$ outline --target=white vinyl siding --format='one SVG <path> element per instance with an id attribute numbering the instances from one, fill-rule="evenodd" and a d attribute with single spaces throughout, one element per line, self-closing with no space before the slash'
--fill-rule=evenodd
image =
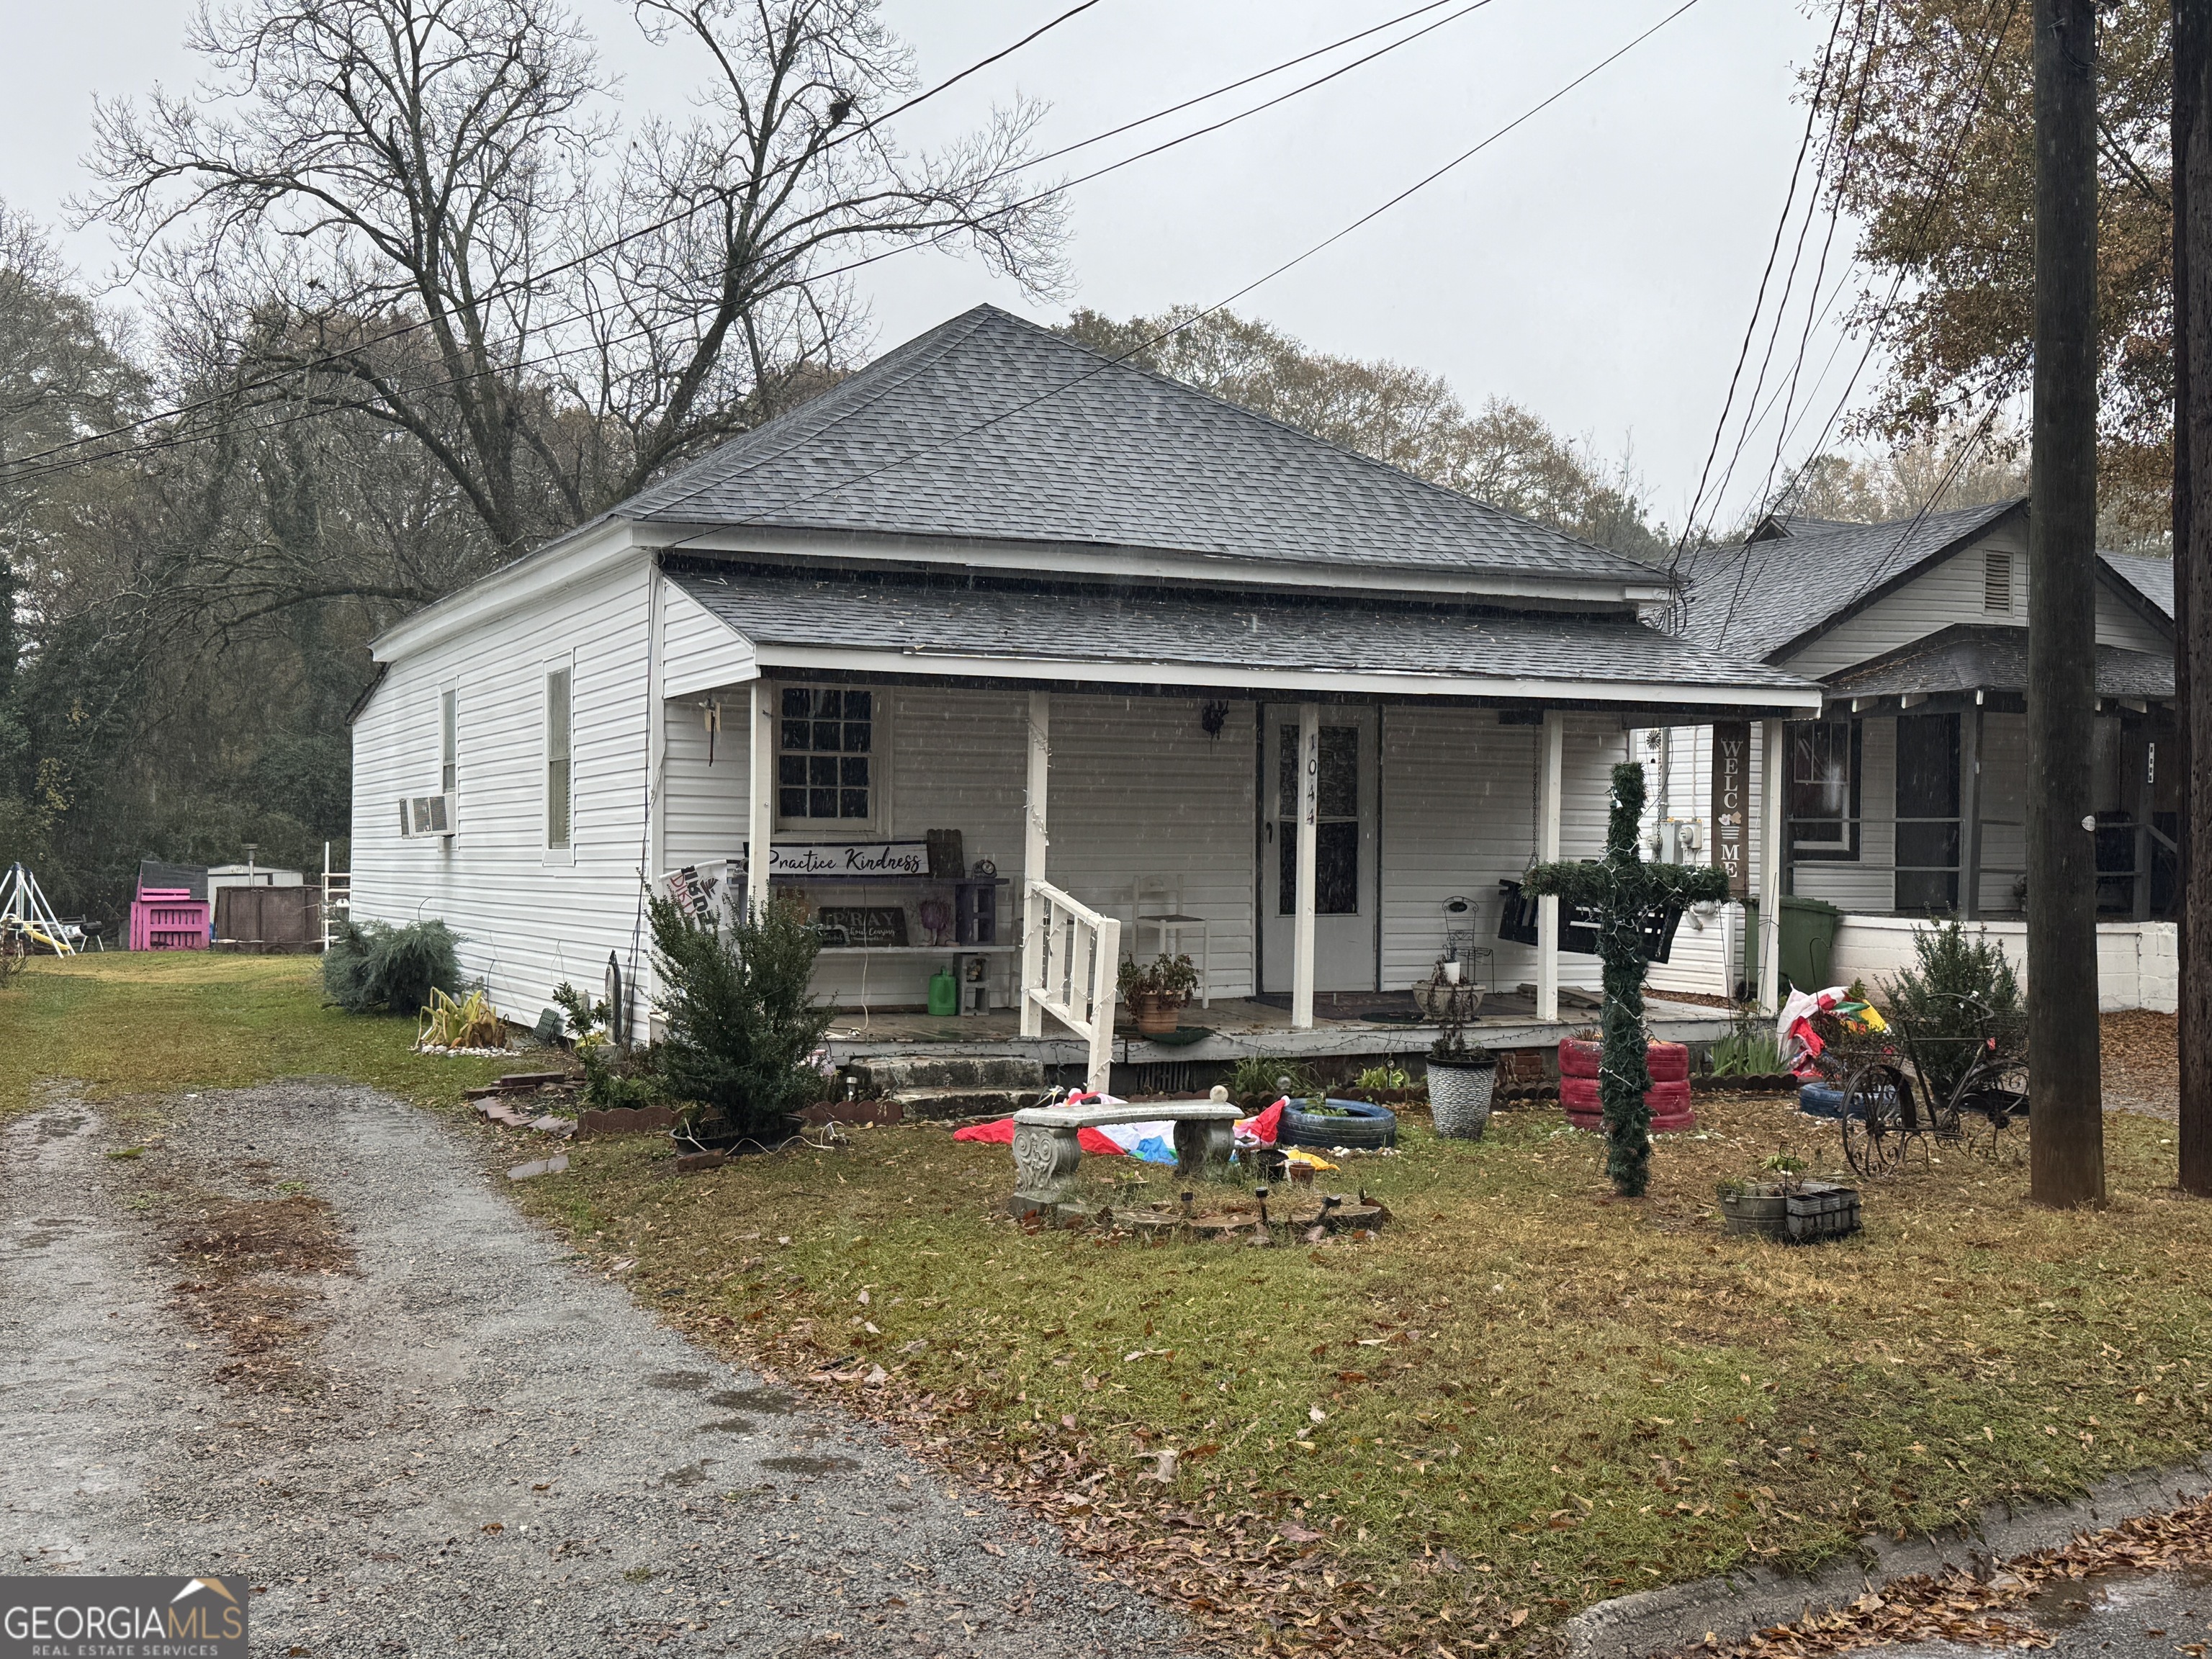
<path id="1" fill-rule="evenodd" d="M 598 985 L 611 950 L 629 965 L 636 912 L 646 744 L 646 564 L 642 555 L 598 577 L 553 592 L 394 663 L 355 724 L 353 914 L 395 924 L 442 918 L 459 934 L 464 978 L 483 981 L 502 1015 L 532 1023 L 561 980 Z M 396 800 L 423 791 L 434 749 L 438 687 L 456 681 L 467 692 L 457 710 L 459 742 L 467 761 L 467 824 L 453 842 L 398 838 Z M 546 867 L 544 684 L 547 658 L 571 650 L 570 866 Z"/>
<path id="2" fill-rule="evenodd" d="M 661 586 L 664 694 L 672 700 L 738 685 L 754 676 L 755 653 L 750 644 L 719 618 L 708 612 L 674 582 L 663 578 Z M 728 720 L 729 729 L 742 732 L 743 720 Z"/>
<path id="3" fill-rule="evenodd" d="M 1814 640 L 1778 665 L 1815 680 L 1881 656 L 1958 623 L 1984 625 L 1996 620 L 1987 608 L 1985 551 L 2008 553 L 2013 603 L 2012 619 L 2024 623 L 2026 614 L 2026 544 L 2024 526 L 2004 527 L 1978 539 L 1923 574 L 1874 603 Z"/>
<path id="4" fill-rule="evenodd" d="M 1540 726 L 1501 723 L 1497 710 L 1395 705 L 1383 711 L 1382 786 L 1383 989 L 1402 988 L 1426 978 L 1444 946 L 1447 899 L 1463 896 L 1473 904 L 1473 916 L 1459 923 L 1464 943 L 1495 951 L 1490 965 L 1498 991 L 1509 994 L 1536 975 L 1534 948 L 1498 939 L 1501 880 L 1519 878 L 1536 857 Z M 1627 757 L 1626 735 L 1613 719 L 1571 714 L 1565 732 L 1561 845 L 1564 859 L 1595 858 L 1602 854 L 1613 765 Z M 1562 985 L 1594 989 L 1600 982 L 1595 957 L 1563 952 L 1559 963 Z M 1477 970 L 1487 989 L 1489 971 Z"/>

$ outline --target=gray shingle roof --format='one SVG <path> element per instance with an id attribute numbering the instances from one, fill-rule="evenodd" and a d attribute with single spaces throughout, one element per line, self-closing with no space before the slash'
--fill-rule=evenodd
<path id="1" fill-rule="evenodd" d="M 1887 524 L 1795 532 L 1784 537 L 1740 546 L 1709 549 L 1685 556 L 1681 568 L 1686 598 L 1681 630 L 1689 637 L 1731 655 L 1765 660 L 1806 633 L 1836 619 L 1941 556 L 1981 534 L 2024 504 L 2014 501 L 1954 510 Z"/>
<path id="2" fill-rule="evenodd" d="M 1773 668 L 1730 659 L 1624 617 L 1496 611 L 1464 606 L 1286 599 L 1212 592 L 977 586 L 908 576 L 678 567 L 671 572 L 687 593 L 754 643 L 900 651 L 926 672 L 931 658 L 976 657 L 1081 664 L 1183 665 L 1465 678 L 1522 678 L 1622 684 L 1669 682 L 1688 688 L 1804 688 L 1809 683 Z"/>
<path id="3" fill-rule="evenodd" d="M 2167 558 L 2100 551 L 2101 562 L 2170 622 L 2174 619 L 2173 561 Z"/>
<path id="4" fill-rule="evenodd" d="M 1828 678 L 1833 696 L 1882 696 L 1916 693 L 1936 695 L 1978 690 L 2025 694 L 2028 681 L 2027 629 L 2017 627 L 1957 624 Z M 2174 692 L 2174 666 L 2172 658 L 2100 644 L 2095 652 L 2097 695 L 2108 697 L 2171 698 Z"/>
<path id="5" fill-rule="evenodd" d="M 729 443 L 614 509 L 613 516 L 681 523 L 1101 545 L 1311 564 L 1540 575 L 1649 587 L 1649 567 L 1405 473 L 1132 365 L 1115 363 L 1044 328 L 982 305 L 901 346 L 813 401 Z"/>

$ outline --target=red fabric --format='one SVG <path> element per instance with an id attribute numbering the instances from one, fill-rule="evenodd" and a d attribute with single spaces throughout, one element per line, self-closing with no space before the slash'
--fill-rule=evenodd
<path id="1" fill-rule="evenodd" d="M 955 1140 L 994 1144 L 1011 1144 L 1015 1136 L 1015 1124 L 1012 1116 L 991 1122 L 968 1126 L 956 1131 L 953 1137 Z M 1123 1149 L 1093 1128 L 1085 1127 L 1078 1130 L 1079 1143 L 1084 1152 L 1100 1155 L 1125 1155 Z"/>
<path id="2" fill-rule="evenodd" d="M 1273 1146 L 1277 1142 L 1281 1116 L 1286 1103 L 1286 1097 L 1276 1102 L 1250 1121 L 1250 1131 L 1262 1145 Z"/>

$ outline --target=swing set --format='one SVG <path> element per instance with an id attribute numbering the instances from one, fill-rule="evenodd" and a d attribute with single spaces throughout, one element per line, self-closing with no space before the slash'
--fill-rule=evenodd
<path id="1" fill-rule="evenodd" d="M 0 886 L 0 950 L 21 954 L 34 949 L 60 957 L 78 954 L 81 933 L 59 921 L 32 872 L 20 861 L 13 863 Z"/>

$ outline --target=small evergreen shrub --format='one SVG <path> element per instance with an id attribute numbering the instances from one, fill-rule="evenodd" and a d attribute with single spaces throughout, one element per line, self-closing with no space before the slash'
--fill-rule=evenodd
<path id="1" fill-rule="evenodd" d="M 1885 987 L 1891 1021 L 1911 1033 L 1915 1059 L 1940 1101 L 1947 1098 L 1972 1060 L 1984 1033 L 1996 1040 L 2001 1052 L 2016 1052 L 2025 1040 L 2027 1012 L 2015 971 L 1999 945 L 1986 937 L 1971 937 L 1957 921 L 1917 930 L 1914 938 L 1916 963 Z"/>
<path id="2" fill-rule="evenodd" d="M 322 962 L 325 991 L 331 1001 L 349 1012 L 415 1017 L 430 1004 L 433 989 L 452 995 L 459 990 L 458 937 L 442 921 L 422 921 L 398 928 L 374 921 L 342 924 Z"/>
<path id="3" fill-rule="evenodd" d="M 659 1073 L 668 1095 L 702 1106 L 706 1128 L 737 1139 L 781 1140 L 786 1115 L 823 1097 L 828 1082 L 817 1056 L 832 1016 L 811 994 L 809 981 L 820 940 L 794 896 L 776 894 L 764 908 L 722 929 L 696 922 L 675 903 L 654 896 L 647 899 L 667 1036 L 659 1050 Z"/>
<path id="4" fill-rule="evenodd" d="M 552 993 L 553 1001 L 563 1011 L 577 1057 L 585 1074 L 583 1104 L 599 1109 L 638 1108 L 659 1103 L 665 1096 L 658 1074 L 658 1053 L 651 1048 L 623 1048 L 613 1041 L 610 1006 L 563 981 Z"/>

